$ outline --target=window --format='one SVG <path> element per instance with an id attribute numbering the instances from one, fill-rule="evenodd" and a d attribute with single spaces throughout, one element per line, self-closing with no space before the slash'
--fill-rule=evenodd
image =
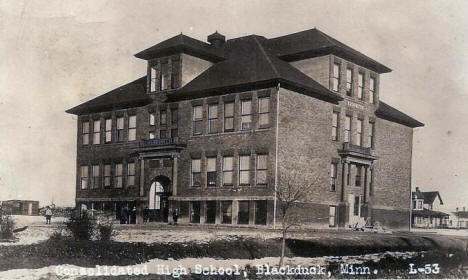
<path id="1" fill-rule="evenodd" d="M 178 138 L 178 128 L 172 128 L 171 131 L 171 137 L 174 138 Z"/>
<path id="2" fill-rule="evenodd" d="M 217 215 L 216 206 L 216 201 L 206 201 L 205 203 L 206 211 L 206 216 L 205 223 L 210 224 L 215 224 L 216 220 L 216 213 Z"/>
<path id="3" fill-rule="evenodd" d="M 239 201 L 238 204 L 238 224 L 248 224 L 249 222 L 249 209 L 250 205 L 249 201 Z"/>
<path id="4" fill-rule="evenodd" d="M 234 102 L 224 103 L 224 130 L 225 132 L 229 132 L 234 131 Z"/>
<path id="5" fill-rule="evenodd" d="M 250 183 L 250 156 L 248 155 L 244 155 L 246 156 L 240 156 L 239 159 L 239 184 L 242 185 L 249 185 Z"/>
<path id="6" fill-rule="evenodd" d="M 93 123 L 93 144 L 100 144 L 100 138 L 101 134 L 100 132 L 101 128 L 100 124 L 101 124 L 100 120 L 95 120 Z"/>
<path id="7" fill-rule="evenodd" d="M 227 157 L 223 157 L 223 185 L 232 185 L 233 183 L 233 157 L 231 156 L 225 156 Z"/>
<path id="8" fill-rule="evenodd" d="M 123 133 L 124 131 L 124 118 L 122 117 L 118 117 L 117 120 L 117 127 L 116 134 L 117 132 L 117 137 L 116 137 L 118 142 L 122 142 L 124 137 Z"/>
<path id="9" fill-rule="evenodd" d="M 332 139 L 333 141 L 337 141 L 338 139 L 338 125 L 339 113 L 337 112 L 333 112 L 332 121 Z"/>
<path id="10" fill-rule="evenodd" d="M 89 143 L 89 121 L 83 121 L 82 124 L 82 144 L 84 145 L 88 145 Z"/>
<path id="11" fill-rule="evenodd" d="M 413 209 L 416 209 L 416 200 L 413 200 L 412 207 L 413 205 Z"/>
<path id="12" fill-rule="evenodd" d="M 269 114 L 270 110 L 269 106 L 270 102 L 270 98 L 268 97 L 263 97 L 258 99 L 258 127 L 261 128 L 265 128 L 269 127 Z"/>
<path id="13" fill-rule="evenodd" d="M 331 183 L 330 187 L 330 191 L 335 192 L 336 190 L 337 172 L 337 165 L 336 163 L 332 163 L 331 166 L 330 175 Z"/>
<path id="14" fill-rule="evenodd" d="M 217 133 L 218 131 L 218 104 L 210 104 L 208 108 L 208 133 Z"/>
<path id="15" fill-rule="evenodd" d="M 150 113 L 149 116 L 149 122 L 150 126 L 154 126 L 155 124 L 155 115 L 154 113 Z"/>
<path id="16" fill-rule="evenodd" d="M 340 64 L 338 63 L 334 63 L 333 67 L 332 80 L 332 89 L 335 91 L 339 91 L 340 77 Z"/>
<path id="17" fill-rule="evenodd" d="M 151 92 L 156 91 L 157 85 L 157 71 L 155 67 L 152 67 L 151 70 L 151 81 L 150 90 Z"/>
<path id="18" fill-rule="evenodd" d="M 161 64 L 160 79 L 160 90 L 167 90 L 169 85 L 169 70 L 168 63 L 163 63 Z"/>
<path id="19" fill-rule="evenodd" d="M 330 206 L 329 209 L 329 226 L 331 227 L 335 227 L 336 225 L 336 206 Z"/>
<path id="20" fill-rule="evenodd" d="M 264 201 L 255 201 L 255 208 L 254 206 L 255 212 L 254 210 L 255 218 L 255 224 L 258 225 L 266 225 L 267 219 L 267 202 L 266 200 Z"/>
<path id="21" fill-rule="evenodd" d="M 356 145 L 361 146 L 362 146 L 362 132 L 363 124 L 363 120 L 359 119 L 357 121 L 357 134 Z"/>
<path id="22" fill-rule="evenodd" d="M 361 175 L 362 171 L 362 166 L 358 165 L 356 165 L 356 169 L 355 184 L 356 187 L 361 186 L 362 179 Z"/>
<path id="23" fill-rule="evenodd" d="M 201 185 L 201 159 L 192 159 L 191 170 L 191 186 L 194 187 L 200 187 Z"/>
<path id="24" fill-rule="evenodd" d="M 112 140 L 112 119 L 109 118 L 105 120 L 105 143 L 110 143 Z"/>
<path id="25" fill-rule="evenodd" d="M 200 201 L 194 201 L 190 202 L 190 223 L 200 223 L 200 209 L 201 209 L 200 205 Z"/>
<path id="26" fill-rule="evenodd" d="M 115 165 L 115 188 L 122 188 L 123 182 L 123 164 L 119 163 L 118 163 L 116 164 Z"/>
<path id="27" fill-rule="evenodd" d="M 356 195 L 354 198 L 353 212 L 354 216 L 359 216 L 360 214 L 360 196 Z"/>
<path id="28" fill-rule="evenodd" d="M 160 113 L 160 125 L 166 125 L 167 123 L 167 115 L 166 110 L 161 110 Z"/>
<path id="29" fill-rule="evenodd" d="M 167 130 L 161 129 L 160 132 L 160 137 L 158 138 L 162 139 L 166 139 L 167 137 Z"/>
<path id="30" fill-rule="evenodd" d="M 251 100 L 242 100 L 241 103 L 241 130 L 247 130 L 251 129 L 252 115 L 251 116 L 252 110 L 252 106 Z"/>
<path id="31" fill-rule="evenodd" d="M 346 92 L 347 96 L 352 96 L 353 78 L 353 70 L 351 68 L 347 68 L 346 71 Z"/>
<path id="32" fill-rule="evenodd" d="M 364 81 L 364 75 L 363 73 L 359 73 L 358 76 L 358 90 L 357 95 L 358 99 L 362 100 L 363 98 Z"/>
<path id="33" fill-rule="evenodd" d="M 375 77 L 370 77 L 369 86 L 369 101 L 370 103 L 374 103 L 375 95 L 375 89 L 376 91 L 375 84 Z"/>
<path id="34" fill-rule="evenodd" d="M 135 163 L 128 163 L 127 166 L 127 186 L 134 186 L 135 184 Z"/>
<path id="35" fill-rule="evenodd" d="M 418 202 L 418 208 L 416 209 L 423 209 L 423 203 L 420 199 Z"/>
<path id="36" fill-rule="evenodd" d="M 351 180 L 350 181 L 351 177 L 351 169 L 350 169 L 352 165 L 350 164 L 348 164 L 348 171 L 346 175 L 347 176 L 346 179 L 347 185 L 349 185 Z"/>
<path id="37" fill-rule="evenodd" d="M 193 135 L 198 135 L 202 134 L 202 125 L 203 121 L 202 106 L 194 106 L 193 109 L 192 125 L 193 129 Z"/>
<path id="38" fill-rule="evenodd" d="M 131 141 L 135 141 L 136 139 L 136 115 L 133 115 L 129 116 L 129 123 L 128 140 Z"/>
<path id="39" fill-rule="evenodd" d="M 81 166 L 81 173 L 80 171 L 81 176 L 81 180 L 80 186 L 81 184 L 81 189 L 88 189 L 88 166 Z"/>
<path id="40" fill-rule="evenodd" d="M 99 165 L 93 165 L 91 170 L 92 172 L 92 188 L 95 189 L 99 188 Z"/>
<path id="41" fill-rule="evenodd" d="M 172 66 L 171 73 L 171 88 L 177 88 L 179 84 L 180 63 L 180 60 L 173 59 L 172 61 L 171 68 Z"/>
<path id="42" fill-rule="evenodd" d="M 173 125 L 177 125 L 178 123 L 178 110 L 177 108 L 173 108 L 172 110 L 171 108 L 171 124 Z"/>
<path id="43" fill-rule="evenodd" d="M 206 166 L 207 174 L 207 183 L 208 187 L 215 187 L 216 185 L 217 174 L 216 169 L 216 157 L 210 157 L 212 158 L 207 158 L 207 163 L 206 161 L 207 168 Z"/>
<path id="44" fill-rule="evenodd" d="M 221 201 L 221 223 L 224 224 L 231 224 L 232 222 L 232 202 L 230 201 Z"/>
<path id="45" fill-rule="evenodd" d="M 268 155 L 264 154 L 259 154 L 258 156 L 257 154 L 256 179 L 256 185 L 259 186 L 263 186 L 267 185 L 267 165 Z"/>
<path id="46" fill-rule="evenodd" d="M 372 196 L 374 191 L 373 188 L 373 169 L 371 168 L 369 168 L 369 174 L 368 172 L 369 178 L 369 195 Z"/>
<path id="47" fill-rule="evenodd" d="M 374 147 L 374 124 L 373 122 L 369 122 L 368 140 L 368 143 L 369 147 Z"/>
<path id="48" fill-rule="evenodd" d="M 104 188 L 110 188 L 111 184 L 111 166 L 110 164 L 106 164 L 105 166 L 104 164 Z"/>
<path id="49" fill-rule="evenodd" d="M 351 126 L 351 116 L 346 116 L 345 121 L 345 125 L 344 138 L 344 142 L 346 143 L 350 142 Z"/>
<path id="50" fill-rule="evenodd" d="M 155 139 L 155 133 L 153 132 L 149 132 L 149 139 Z"/>

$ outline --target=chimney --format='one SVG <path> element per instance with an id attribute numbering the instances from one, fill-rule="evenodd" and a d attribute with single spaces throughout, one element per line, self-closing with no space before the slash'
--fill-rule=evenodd
<path id="1" fill-rule="evenodd" d="M 226 40 L 225 41 L 225 36 L 221 34 L 216 31 L 212 34 L 207 37 L 207 41 L 213 46 L 217 48 L 219 48 L 224 44 Z"/>
<path id="2" fill-rule="evenodd" d="M 456 212 L 458 212 L 459 208 L 457 206 L 456 208 Z"/>
<path id="3" fill-rule="evenodd" d="M 416 187 L 416 192 L 419 192 L 419 187 Z"/>

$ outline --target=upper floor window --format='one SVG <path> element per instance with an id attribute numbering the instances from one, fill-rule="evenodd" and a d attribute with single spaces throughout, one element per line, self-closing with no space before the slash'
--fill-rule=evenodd
<path id="1" fill-rule="evenodd" d="M 135 163 L 128 163 L 127 166 L 127 186 L 134 186 L 135 184 Z"/>
<path id="2" fill-rule="evenodd" d="M 351 68 L 347 68 L 346 71 L 346 92 L 347 96 L 352 96 L 353 78 L 353 70 Z"/>
<path id="3" fill-rule="evenodd" d="M 161 110 L 160 113 L 160 125 L 166 125 L 167 123 L 167 114 L 166 110 Z"/>
<path id="4" fill-rule="evenodd" d="M 110 188 L 111 184 L 111 165 L 109 164 L 105 164 L 104 167 L 104 188 Z"/>
<path id="5" fill-rule="evenodd" d="M 330 191 L 334 192 L 336 191 L 337 173 L 337 163 L 331 163 L 330 178 L 331 180 Z"/>
<path id="6" fill-rule="evenodd" d="M 136 115 L 133 115 L 129 116 L 129 123 L 128 136 L 128 140 L 131 141 L 135 141 L 136 139 L 136 128 L 137 124 L 136 119 Z"/>
<path id="7" fill-rule="evenodd" d="M 419 200 L 418 200 L 418 208 L 416 209 L 423 209 L 423 201 Z"/>
<path id="8" fill-rule="evenodd" d="M 150 113 L 149 116 L 149 122 L 150 126 L 154 126 L 155 124 L 155 115 L 154 113 Z"/>
<path id="9" fill-rule="evenodd" d="M 100 144 L 101 133 L 100 132 L 101 128 L 100 123 L 101 125 L 101 121 L 99 120 L 95 120 L 93 123 L 93 144 Z"/>
<path id="10" fill-rule="evenodd" d="M 369 84 L 369 101 L 370 103 L 374 103 L 376 87 L 375 89 L 375 77 L 370 77 Z"/>
<path id="11" fill-rule="evenodd" d="M 173 125 L 177 125 L 178 123 L 178 109 L 176 108 L 172 108 L 171 111 L 171 124 Z"/>
<path id="12" fill-rule="evenodd" d="M 208 133 L 217 133 L 218 131 L 218 104 L 210 104 L 208 107 Z"/>
<path id="13" fill-rule="evenodd" d="M 358 118 L 356 125 L 357 123 L 356 131 L 357 129 L 357 134 L 356 145 L 361 146 L 362 146 L 362 134 L 363 124 L 363 120 L 359 119 Z"/>
<path id="14" fill-rule="evenodd" d="M 252 115 L 252 105 L 251 100 L 242 100 L 241 103 L 241 130 L 247 130 L 251 129 Z"/>
<path id="15" fill-rule="evenodd" d="M 240 156 L 239 159 L 239 185 L 249 185 L 250 183 L 250 156 L 248 155 L 244 155 L 246 156 Z"/>
<path id="16" fill-rule="evenodd" d="M 150 72 L 151 77 L 150 86 L 150 91 L 152 92 L 157 90 L 157 71 L 156 67 L 152 67 L 151 70 L 151 74 Z"/>
<path id="17" fill-rule="evenodd" d="M 81 166 L 80 169 L 80 185 L 81 189 L 88 189 L 88 166 Z"/>
<path id="18" fill-rule="evenodd" d="M 358 88 L 357 95 L 358 99 L 362 100 L 363 99 L 364 85 L 364 75 L 363 73 L 359 73 L 358 76 Z"/>
<path id="19" fill-rule="evenodd" d="M 233 157 L 231 156 L 227 156 L 223 157 L 223 166 L 222 164 L 223 172 L 223 185 L 232 185 L 233 183 Z"/>
<path id="20" fill-rule="evenodd" d="M 340 77 L 340 71 L 341 65 L 338 63 L 334 63 L 333 67 L 332 80 L 332 89 L 335 91 L 339 91 Z"/>
<path id="21" fill-rule="evenodd" d="M 155 138 L 155 133 L 153 132 L 149 132 L 149 139 L 155 139 L 156 137 Z"/>
<path id="22" fill-rule="evenodd" d="M 375 126 L 373 122 L 369 122 L 368 143 L 369 147 L 374 147 L 374 128 L 375 130 L 374 126 Z"/>
<path id="23" fill-rule="evenodd" d="M 224 103 L 224 130 L 225 132 L 229 132 L 234 131 L 234 102 Z"/>
<path id="24" fill-rule="evenodd" d="M 122 142 L 124 139 L 124 117 L 119 117 L 117 118 L 116 137 L 118 142 Z"/>
<path id="25" fill-rule="evenodd" d="M 208 158 L 207 159 L 206 165 L 207 179 L 207 183 L 208 187 L 215 187 L 216 185 L 217 172 L 216 171 L 216 157 L 210 157 Z"/>
<path id="26" fill-rule="evenodd" d="M 123 165 L 122 163 L 118 163 L 116 164 L 115 165 L 115 188 L 122 188 L 123 184 Z"/>
<path id="27" fill-rule="evenodd" d="M 192 159 L 191 168 L 191 186 L 194 187 L 200 187 L 201 185 L 201 159 Z"/>
<path id="28" fill-rule="evenodd" d="M 332 121 L 332 139 L 333 141 L 337 141 L 338 139 L 338 125 L 339 113 L 337 112 L 333 112 Z"/>
<path id="29" fill-rule="evenodd" d="M 267 163 L 268 155 L 266 154 L 259 154 L 257 155 L 256 168 L 256 185 L 258 186 L 262 186 L 267 185 Z"/>
<path id="30" fill-rule="evenodd" d="M 113 119 L 109 118 L 105 120 L 105 143 L 110 143 L 112 140 L 112 120 Z"/>
<path id="31" fill-rule="evenodd" d="M 160 90 L 167 90 L 169 87 L 169 68 L 168 63 L 163 63 L 161 64 L 160 79 Z"/>
<path id="32" fill-rule="evenodd" d="M 265 128 L 269 127 L 269 123 L 270 103 L 270 98 L 268 97 L 263 97 L 258 99 L 258 127 L 261 128 Z"/>
<path id="33" fill-rule="evenodd" d="M 343 141 L 346 143 L 350 142 L 351 126 L 351 116 L 346 116 L 345 121 L 344 133 L 344 137 Z"/>
<path id="34" fill-rule="evenodd" d="M 84 145 L 88 145 L 89 143 L 89 121 L 83 121 L 82 124 L 82 144 Z"/>
<path id="35" fill-rule="evenodd" d="M 193 131 L 193 135 L 198 135 L 202 134 L 202 129 L 203 117 L 202 106 L 200 105 L 198 106 L 194 106 L 193 108 L 192 125 Z"/>
<path id="36" fill-rule="evenodd" d="M 99 165 L 92 165 L 92 170 L 91 168 L 92 174 L 92 184 L 91 188 L 95 189 L 99 188 L 99 175 L 100 177 L 99 170 Z"/>

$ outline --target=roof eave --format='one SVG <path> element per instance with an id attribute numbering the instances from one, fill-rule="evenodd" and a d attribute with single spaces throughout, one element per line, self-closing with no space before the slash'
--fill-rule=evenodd
<path id="1" fill-rule="evenodd" d="M 153 51 L 149 50 L 145 50 L 134 55 L 137 58 L 145 60 L 150 60 L 156 58 L 167 56 L 180 53 L 186 53 L 186 54 L 213 62 L 218 62 L 224 60 L 224 58 L 220 53 L 219 55 L 201 50 L 184 45 L 179 45 L 175 46 Z"/>

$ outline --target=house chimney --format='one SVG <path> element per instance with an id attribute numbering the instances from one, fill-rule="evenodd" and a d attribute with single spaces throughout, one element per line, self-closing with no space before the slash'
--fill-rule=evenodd
<path id="1" fill-rule="evenodd" d="M 212 34 L 207 37 L 207 41 L 212 45 L 217 48 L 221 47 L 225 42 L 225 36 L 221 34 L 216 31 Z"/>
<path id="2" fill-rule="evenodd" d="M 419 190 L 419 187 L 416 187 L 416 192 L 420 191 Z"/>

